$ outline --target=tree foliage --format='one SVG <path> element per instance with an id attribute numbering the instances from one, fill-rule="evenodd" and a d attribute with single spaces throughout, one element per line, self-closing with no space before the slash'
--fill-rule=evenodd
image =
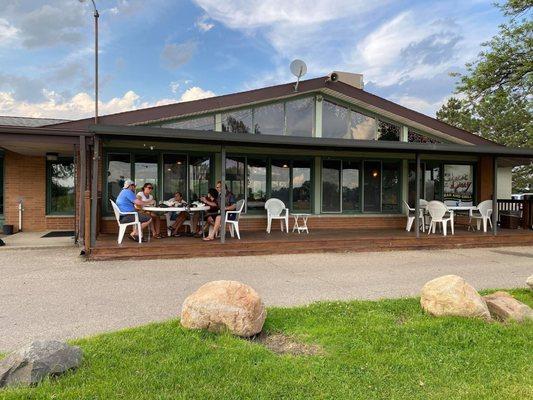
<path id="1" fill-rule="evenodd" d="M 437 113 L 437 118 L 450 124 L 474 133 L 498 143 L 513 147 L 533 147 L 533 21 L 531 17 L 533 0 L 507 0 L 500 8 L 510 19 L 507 24 L 501 25 L 498 34 L 482 45 L 483 49 L 474 62 L 466 64 L 466 74 L 455 74 L 459 79 L 456 89 L 456 97 L 450 98 Z M 532 190 L 533 180 L 533 168 L 531 164 L 513 169 L 513 190 L 518 191 Z"/>

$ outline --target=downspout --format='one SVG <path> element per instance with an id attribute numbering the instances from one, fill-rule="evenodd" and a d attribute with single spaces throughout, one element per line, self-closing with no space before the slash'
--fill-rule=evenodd
<path id="1" fill-rule="evenodd" d="M 19 218 L 18 223 L 19 231 L 20 233 L 23 229 L 22 224 L 23 211 L 24 211 L 23 205 L 23 201 L 22 198 L 19 202 L 18 207 L 18 216 Z"/>

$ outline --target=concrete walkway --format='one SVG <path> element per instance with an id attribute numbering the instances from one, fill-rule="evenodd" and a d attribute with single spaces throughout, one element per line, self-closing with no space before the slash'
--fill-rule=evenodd
<path id="1" fill-rule="evenodd" d="M 478 289 L 524 287 L 526 278 L 533 273 L 533 251 L 532 247 L 368 253 L 284 255 L 245 257 L 142 261 L 86 262 L 78 258 L 78 250 L 71 247 L 62 249 L 6 250 L 0 252 L 0 351 L 6 351 L 38 338 L 74 338 L 172 318 L 179 315 L 180 306 L 185 297 L 205 282 L 220 279 L 234 279 L 252 285 L 262 296 L 267 305 L 288 306 L 333 299 L 374 299 L 388 297 L 415 296 L 426 281 L 443 274 L 459 274 Z"/>

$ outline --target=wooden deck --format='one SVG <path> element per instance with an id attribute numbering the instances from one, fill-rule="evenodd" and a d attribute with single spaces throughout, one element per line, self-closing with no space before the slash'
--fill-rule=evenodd
<path id="1" fill-rule="evenodd" d="M 533 230 L 499 230 L 497 237 L 490 233 L 468 231 L 463 228 L 456 228 L 455 235 L 449 235 L 445 237 L 438 233 L 430 235 L 421 233 L 421 237 L 417 239 L 415 233 L 399 229 L 359 229 L 355 230 L 316 229 L 307 234 L 273 232 L 269 235 L 264 231 L 243 231 L 240 240 L 228 236 L 225 245 L 217 241 L 205 242 L 200 239 L 188 237 L 153 239 L 149 242 L 140 244 L 125 238 L 121 245 L 116 244 L 116 234 L 103 234 L 99 236 L 96 246 L 91 252 L 89 260 L 184 258 L 284 254 L 337 252 L 351 252 L 438 249 L 533 245 Z"/>

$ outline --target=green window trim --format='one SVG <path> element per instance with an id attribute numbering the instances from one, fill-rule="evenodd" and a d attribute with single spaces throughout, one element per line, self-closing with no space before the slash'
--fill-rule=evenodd
<path id="1" fill-rule="evenodd" d="M 75 192 L 76 188 L 76 168 L 73 157 L 62 157 L 55 161 L 46 161 L 46 216 L 74 216 L 76 206 L 75 202 L 76 196 Z M 72 194 L 65 193 L 64 197 L 70 197 L 70 200 L 72 203 L 70 210 L 62 211 L 58 211 L 53 209 L 53 195 L 52 182 L 53 178 L 52 173 L 52 165 L 57 164 L 66 164 L 68 163 L 73 166 L 73 177 L 72 175 L 73 182 L 71 187 L 72 189 Z"/>

